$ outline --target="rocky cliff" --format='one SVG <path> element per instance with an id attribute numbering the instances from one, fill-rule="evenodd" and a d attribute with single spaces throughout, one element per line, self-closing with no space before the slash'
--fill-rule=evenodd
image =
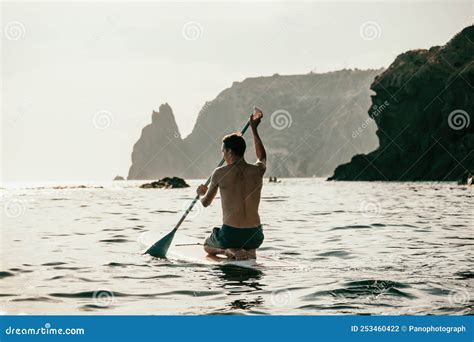
<path id="1" fill-rule="evenodd" d="M 162 175 L 174 175 L 186 164 L 181 152 L 183 148 L 183 141 L 180 135 L 171 107 L 167 103 L 160 106 L 158 112 L 152 111 L 152 123 L 143 128 L 140 139 L 136 143 L 133 148 L 132 157 L 132 164 L 129 170 L 128 179 L 158 179 Z"/>
<path id="2" fill-rule="evenodd" d="M 377 93 L 372 98 L 372 105 L 378 110 L 369 110 L 369 116 L 376 122 L 379 147 L 370 154 L 357 154 L 349 163 L 338 166 L 330 180 L 399 180 L 408 181 L 427 180 L 446 181 L 457 180 L 474 168 L 474 126 L 471 121 L 474 111 L 474 25 L 466 28 L 444 46 L 421 50 L 410 51 L 399 55 L 386 71 L 375 79 L 370 88 Z"/>
<path id="3" fill-rule="evenodd" d="M 261 107 L 265 114 L 260 130 L 268 155 L 267 175 L 285 177 L 326 176 L 332 173 L 336 166 L 349 160 L 355 153 L 365 153 L 377 147 L 377 139 L 375 135 L 375 125 L 367 125 L 364 133 L 354 138 L 354 132 L 366 118 L 366 112 L 370 105 L 369 87 L 376 75 L 380 74 L 383 70 L 344 70 L 322 74 L 315 74 L 248 78 L 241 82 L 236 82 L 229 88 L 224 90 L 213 100 L 205 104 L 199 114 L 191 134 L 184 139 L 181 138 L 170 107 L 166 104 L 161 106 L 159 112 L 153 112 L 152 123 L 144 128 L 140 137 L 133 149 L 131 166 L 128 179 L 155 179 L 167 176 L 176 176 L 186 178 L 206 178 L 221 157 L 221 140 L 224 135 L 239 130 L 250 114 L 253 104 Z M 250 162 L 254 162 L 255 158 L 251 136 L 249 131 L 245 136 L 247 143 L 246 159 Z"/>

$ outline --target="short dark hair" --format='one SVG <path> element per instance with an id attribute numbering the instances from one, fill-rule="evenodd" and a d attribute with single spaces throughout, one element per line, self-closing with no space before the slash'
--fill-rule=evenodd
<path id="1" fill-rule="evenodd" d="M 233 134 L 226 135 L 223 139 L 222 141 L 224 145 L 224 148 L 227 149 L 231 150 L 234 154 L 238 156 L 243 157 L 246 149 L 246 143 L 244 139 L 241 134 L 237 133 L 231 133 Z"/>

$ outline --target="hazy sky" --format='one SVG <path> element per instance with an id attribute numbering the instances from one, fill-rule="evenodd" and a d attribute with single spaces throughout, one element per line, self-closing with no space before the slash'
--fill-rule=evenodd
<path id="1" fill-rule="evenodd" d="M 398 54 L 408 50 L 444 44 L 456 33 L 473 22 L 473 1 L 415 2 L 284 2 L 272 3 L 136 2 L 38 2 L 2 3 L 2 90 L 2 180 L 7 181 L 58 180 L 111 180 L 117 173 L 126 177 L 131 161 L 131 151 L 144 126 L 150 122 L 152 110 L 166 101 L 172 106 L 183 137 L 189 134 L 200 108 L 233 82 L 260 75 L 307 73 L 311 71 L 322 72 L 344 68 L 376 68 L 388 66 Z"/>

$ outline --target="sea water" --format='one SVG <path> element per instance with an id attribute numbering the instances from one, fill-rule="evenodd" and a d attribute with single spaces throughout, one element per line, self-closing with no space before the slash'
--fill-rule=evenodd
<path id="1" fill-rule="evenodd" d="M 177 260 L 161 260 L 142 253 L 147 246 L 170 231 L 194 196 L 199 180 L 190 180 L 191 187 L 183 189 L 139 189 L 141 182 L 123 181 L 112 182 L 21 184 L 2 184 L 2 206 L 0 272 L 0 311 L 4 314 L 134 314 L 146 315 L 245 314 L 325 315 L 330 314 L 435 314 L 473 314 L 474 300 L 473 189 L 451 183 L 328 182 L 322 179 L 281 179 L 280 183 L 264 183 L 260 208 L 265 240 L 258 252 L 263 269 L 249 270 L 231 266 L 181 262 Z M 218 196 L 209 208 L 196 206 L 175 236 L 199 244 L 221 221 L 220 200 Z M 282 266 L 271 266 L 266 260 L 278 261 Z"/>

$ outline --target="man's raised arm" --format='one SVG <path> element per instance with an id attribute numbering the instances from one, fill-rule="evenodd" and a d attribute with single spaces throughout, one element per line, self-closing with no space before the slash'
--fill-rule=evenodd
<path id="1" fill-rule="evenodd" d="M 251 115 L 250 120 L 250 124 L 252 131 L 254 139 L 255 148 L 257 160 L 257 162 L 262 162 L 264 165 L 266 162 L 266 152 L 262 141 L 259 135 L 258 130 L 257 128 L 260 123 L 262 116 L 263 118 L 263 113 L 260 111 L 256 111 L 255 113 Z"/>

